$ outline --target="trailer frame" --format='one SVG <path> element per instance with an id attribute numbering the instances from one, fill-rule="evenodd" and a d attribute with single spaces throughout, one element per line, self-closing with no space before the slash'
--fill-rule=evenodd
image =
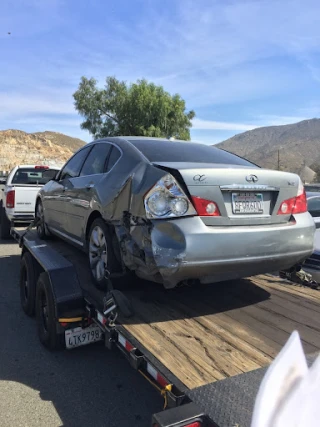
<path id="1" fill-rule="evenodd" d="M 27 229 L 22 230 L 15 228 L 11 228 L 11 235 L 18 243 L 21 249 L 21 260 L 27 252 L 39 266 L 38 275 L 45 273 L 48 277 L 55 306 L 56 323 L 55 327 L 56 333 L 62 336 L 68 331 L 77 328 L 84 329 L 90 325 L 95 324 L 102 330 L 104 346 L 110 350 L 116 348 L 126 357 L 132 367 L 142 375 L 152 386 L 158 390 L 164 400 L 164 408 L 166 414 L 159 413 L 152 416 L 152 427 L 206 427 L 215 426 L 203 412 L 186 396 L 187 387 L 173 374 L 131 334 L 121 324 L 116 321 L 119 308 L 114 300 L 109 296 L 109 309 L 103 312 L 89 295 L 84 295 L 79 283 L 76 272 L 71 263 L 51 247 L 50 242 L 41 240 L 33 233 L 31 238 L 29 233 L 35 225 L 33 221 Z"/>
<path id="2" fill-rule="evenodd" d="M 30 253 L 36 272 L 33 286 L 37 288 L 38 282 L 44 273 L 48 280 L 54 304 L 54 333 L 60 339 L 53 340 L 54 344 L 65 342 L 66 332 L 71 332 L 78 328 L 82 331 L 89 327 L 98 327 L 102 334 L 105 347 L 109 349 L 118 349 L 126 358 L 132 367 L 142 375 L 160 393 L 164 400 L 164 410 L 152 416 L 151 427 L 230 427 L 236 425 L 243 427 L 249 426 L 256 395 L 263 377 L 268 367 L 264 365 L 260 368 L 238 374 L 201 385 L 188 386 L 181 381 L 186 379 L 177 376 L 166 364 L 157 357 L 157 353 L 151 352 L 149 343 L 136 338 L 119 319 L 121 305 L 111 288 L 106 291 L 103 298 L 98 299 L 89 289 L 94 289 L 94 283 L 89 284 L 89 288 L 84 289 L 76 269 L 77 262 L 73 263 L 72 258 L 63 251 L 59 251 L 59 245 L 48 241 L 40 240 L 33 228 L 37 224 L 33 223 L 26 229 L 22 230 L 11 228 L 11 234 L 21 246 L 21 258 Z M 306 302 L 307 306 L 314 303 L 316 312 L 320 312 L 320 297 L 311 294 L 312 301 Z M 320 349 L 320 340 L 313 335 L 311 349 Z M 304 298 L 304 292 L 308 292 L 301 289 L 301 296 L 292 291 L 291 298 Z M 76 250 L 66 243 L 60 243 L 67 246 L 70 253 L 75 254 Z M 289 286 L 289 282 L 282 281 L 282 285 Z M 316 354 L 311 355 L 314 361 Z"/>

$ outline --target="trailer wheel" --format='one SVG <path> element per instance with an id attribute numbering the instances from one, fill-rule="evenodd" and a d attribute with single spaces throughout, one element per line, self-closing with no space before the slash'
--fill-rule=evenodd
<path id="1" fill-rule="evenodd" d="M 41 343 L 50 350 L 58 350 L 64 347 L 64 334 L 57 334 L 56 327 L 57 320 L 55 314 L 55 307 L 49 279 L 46 273 L 41 273 L 37 282 L 36 297 L 35 306 L 38 335 Z"/>
<path id="2" fill-rule="evenodd" d="M 21 260 L 20 269 L 20 279 L 19 283 L 20 291 L 20 299 L 21 305 L 25 313 L 29 316 L 33 316 L 35 311 L 35 303 L 36 291 L 37 279 L 39 275 L 39 268 L 35 261 L 29 252 L 25 252 Z"/>
<path id="3" fill-rule="evenodd" d="M 97 218 L 92 224 L 88 236 L 87 246 L 89 262 L 89 266 L 92 279 L 98 289 L 103 290 L 107 290 L 108 285 L 108 281 L 105 277 L 105 269 L 107 269 L 111 274 L 117 270 L 118 265 L 112 246 L 112 238 L 111 233 L 105 221 L 101 218 Z"/>
<path id="4" fill-rule="evenodd" d="M 10 221 L 7 217 L 5 210 L 5 208 L 2 208 L 1 213 L 1 219 L 0 234 L 0 238 L 4 240 L 6 240 L 10 238 L 11 237 L 10 232 L 11 225 Z"/>

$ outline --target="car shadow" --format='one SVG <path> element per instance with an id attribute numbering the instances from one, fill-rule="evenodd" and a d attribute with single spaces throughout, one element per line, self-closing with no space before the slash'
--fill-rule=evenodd
<path id="1" fill-rule="evenodd" d="M 131 289 L 126 288 L 124 293 L 130 302 L 134 312 L 134 316 L 126 318 L 123 315 L 120 320 L 125 324 L 130 324 L 141 323 L 141 319 L 147 323 L 162 322 L 166 321 L 213 315 L 230 311 L 239 308 L 250 306 L 266 300 L 270 298 L 270 293 L 253 282 L 249 279 L 242 279 L 210 284 L 201 284 L 190 286 L 183 286 L 168 290 L 164 289 L 162 285 L 144 281 L 136 281 L 135 286 Z"/>
<path id="2" fill-rule="evenodd" d="M 2 404 L 2 422 L 6 416 L 6 408 L 16 408 L 17 415 L 8 410 L 7 414 L 13 421 L 12 425 L 32 425 L 30 418 L 38 425 L 77 427 L 93 425 L 97 427 L 125 427 L 132 425 L 139 427 L 150 426 L 152 413 L 162 411 L 162 399 L 158 394 L 127 362 L 124 357 L 119 357 L 119 351 L 108 351 L 99 343 L 69 351 L 50 352 L 43 347 L 38 340 L 35 319 L 27 317 L 20 307 L 18 282 L 20 257 L 19 250 L 11 249 L 9 254 L 0 242 L 0 335 L 1 339 L 0 354 L 0 397 Z M 54 422 L 48 415 L 53 411 L 55 417 Z M 47 411 L 41 412 L 45 404 Z M 27 414 L 25 421 L 22 414 Z"/>

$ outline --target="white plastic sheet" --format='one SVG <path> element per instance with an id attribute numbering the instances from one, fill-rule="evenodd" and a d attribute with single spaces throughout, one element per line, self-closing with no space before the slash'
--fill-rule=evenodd
<path id="1" fill-rule="evenodd" d="M 284 347 L 270 366 L 261 384 L 256 400 L 253 415 L 251 427 L 307 427 L 320 426 L 319 408 L 320 404 L 319 398 L 320 394 L 320 355 L 309 370 L 308 368 L 298 332 L 294 331 Z"/>

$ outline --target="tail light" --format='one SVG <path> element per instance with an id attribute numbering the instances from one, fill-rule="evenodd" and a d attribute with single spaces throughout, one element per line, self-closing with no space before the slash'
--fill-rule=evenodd
<path id="1" fill-rule="evenodd" d="M 307 212 L 307 202 L 306 193 L 303 185 L 301 181 L 300 182 L 297 196 L 286 200 L 282 202 L 279 209 L 277 214 L 280 215 L 298 214 Z"/>
<path id="2" fill-rule="evenodd" d="M 11 190 L 6 193 L 6 207 L 10 209 L 15 207 L 15 190 Z"/>
<path id="3" fill-rule="evenodd" d="M 176 180 L 171 174 L 167 174 L 154 185 L 145 196 L 144 202 L 147 218 L 151 218 L 155 219 L 160 218 L 170 218 L 197 215 L 196 211 L 186 195 Z"/>
<path id="4" fill-rule="evenodd" d="M 38 169 L 43 169 L 41 170 L 45 169 L 45 170 L 49 169 L 49 166 L 39 165 L 38 165 L 33 168 Z"/>
<path id="5" fill-rule="evenodd" d="M 212 201 L 201 198 L 200 197 L 192 196 L 192 200 L 199 216 L 221 216 L 219 209 L 216 203 Z"/>

